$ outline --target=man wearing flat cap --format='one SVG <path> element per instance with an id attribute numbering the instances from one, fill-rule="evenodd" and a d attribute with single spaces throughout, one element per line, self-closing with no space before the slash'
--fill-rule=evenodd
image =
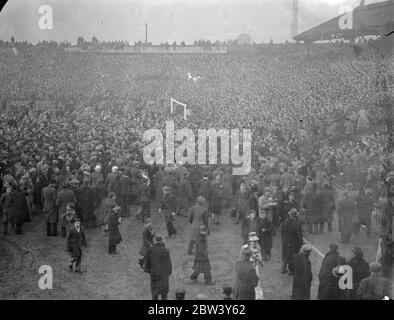
<path id="1" fill-rule="evenodd" d="M 359 247 L 355 247 L 352 252 L 353 252 L 353 257 L 349 260 L 347 264 L 352 268 L 353 289 L 347 289 L 347 295 L 349 300 L 355 300 L 357 291 L 362 280 L 370 275 L 369 266 L 368 262 L 363 258 L 364 254 L 362 249 Z"/>
<path id="2" fill-rule="evenodd" d="M 312 250 L 312 246 L 308 244 L 304 244 L 301 248 L 299 254 L 294 255 L 293 259 L 294 267 L 294 272 L 292 293 L 291 300 L 310 300 L 310 293 L 311 285 L 313 277 L 311 269 L 311 263 L 309 259 L 309 256 Z"/>
<path id="3" fill-rule="evenodd" d="M 255 288 L 258 284 L 259 278 L 257 275 L 254 263 L 250 261 L 253 254 L 252 249 L 247 246 L 243 246 L 241 253 L 241 260 L 235 264 L 236 275 L 236 279 L 234 289 L 234 300 L 256 300 Z"/>
<path id="4" fill-rule="evenodd" d="M 154 238 L 154 242 L 152 247 L 148 248 L 147 252 L 147 256 L 145 266 L 145 272 L 150 273 L 151 282 L 151 286 L 152 300 L 158 300 L 160 295 L 162 300 L 167 300 L 167 296 L 169 291 L 169 278 L 172 273 L 172 264 L 169 250 L 165 246 L 163 242 L 162 236 L 157 234 Z"/>
<path id="5" fill-rule="evenodd" d="M 318 275 L 319 279 L 318 300 L 336 300 L 341 298 L 341 291 L 338 284 L 338 279 L 333 273 L 333 269 L 338 266 L 346 264 L 346 258 L 339 256 L 338 250 L 338 246 L 332 242 L 329 247 L 329 251 L 324 257 L 320 271 Z"/>
<path id="6" fill-rule="evenodd" d="M 285 273 L 289 272 L 289 276 L 293 274 L 293 258 L 294 254 L 298 253 L 303 243 L 303 235 L 301 222 L 298 218 L 299 215 L 297 210 L 294 208 L 288 212 L 288 216 L 286 220 L 282 223 L 281 230 L 282 252 L 282 267 L 281 272 Z"/>
<path id="7" fill-rule="evenodd" d="M 161 201 L 159 208 L 159 212 L 163 212 L 165 217 L 166 225 L 169 239 L 170 238 L 175 238 L 177 231 L 174 226 L 172 221 L 173 221 L 177 208 L 177 201 L 176 197 L 172 194 L 171 189 L 169 186 L 164 186 L 163 189 L 163 198 Z"/>
<path id="8" fill-rule="evenodd" d="M 357 299 L 362 300 L 374 300 L 393 299 L 392 284 L 390 280 L 386 278 L 381 277 L 381 264 L 377 262 L 373 262 L 369 264 L 370 276 L 362 280 L 356 294 Z"/>
<path id="9" fill-rule="evenodd" d="M 341 234 L 341 243 L 350 243 L 353 229 L 353 218 L 356 214 L 356 202 L 350 197 L 348 192 L 345 191 L 342 198 L 338 201 L 336 212 L 337 211 L 339 219 L 339 230 Z"/>

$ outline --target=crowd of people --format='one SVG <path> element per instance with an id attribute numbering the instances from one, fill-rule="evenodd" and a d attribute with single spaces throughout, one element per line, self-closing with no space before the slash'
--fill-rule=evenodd
<path id="1" fill-rule="evenodd" d="M 281 53 L 255 56 L 215 55 L 126 55 L 69 53 L 60 50 L 20 46 L 18 50 L 3 47 L 0 65 L 0 96 L 2 100 L 0 120 L 1 210 L 4 233 L 24 234 L 24 225 L 34 217 L 45 216 L 47 237 L 62 235 L 72 258 L 71 269 L 80 272 L 82 248 L 87 242 L 82 228 L 103 226 L 109 240 L 108 254 L 114 254 L 122 238 L 119 231 L 120 220 L 129 218 L 132 203 L 140 207 L 136 215 L 144 225 L 140 264 L 151 276 L 153 298 L 168 298 L 168 277 L 172 274 L 171 258 L 163 243 L 163 236 L 153 232 L 150 218 L 156 207 L 163 218 L 169 238 L 176 238 L 177 231 L 172 222 L 174 215 L 188 215 L 192 232 L 186 253 L 195 255 L 193 281 L 203 272 L 206 284 L 213 284 L 206 240 L 212 224 L 219 225 L 225 212 L 230 212 L 235 224 L 240 226 L 241 261 L 236 266 L 237 279 L 234 291 L 234 299 L 254 299 L 258 278 L 255 267 L 271 258 L 272 237 L 280 235 L 282 244 L 282 272 L 294 275 L 293 299 L 308 299 L 312 277 L 308 255 L 312 249 L 305 242 L 305 235 L 332 232 L 335 212 L 338 216 L 342 243 L 350 243 L 352 234 L 358 233 L 361 225 L 366 227 L 368 237 L 377 234 L 383 240 L 384 252 L 380 265 L 374 264 L 365 269 L 349 297 L 367 298 L 366 290 L 382 280 L 377 274 L 383 266 L 385 277 L 392 278 L 392 250 L 392 216 L 394 212 L 394 154 L 387 143 L 388 135 L 379 105 L 383 90 L 377 81 L 381 65 L 390 65 L 390 59 L 380 55 L 352 57 L 347 50 L 325 52 L 308 57 L 301 53 Z M 247 176 L 233 176 L 229 165 L 201 166 L 177 163 L 173 166 L 149 165 L 143 162 L 143 133 L 150 128 L 164 129 L 166 120 L 174 120 L 178 128 L 252 128 L 252 169 Z M 340 277 L 342 260 L 336 257 L 337 246 L 333 244 L 327 257 L 319 275 L 319 296 L 328 299 L 339 297 L 331 291 L 339 289 L 332 277 Z M 191 111 L 186 120 L 179 114 L 169 114 L 170 97 L 186 103 Z M 200 77 L 197 81 L 188 81 L 187 73 Z M 355 256 L 363 258 L 359 247 Z"/>

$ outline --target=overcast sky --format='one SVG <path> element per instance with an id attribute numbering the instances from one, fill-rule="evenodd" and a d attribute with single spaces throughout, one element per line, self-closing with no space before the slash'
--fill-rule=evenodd
<path id="1" fill-rule="evenodd" d="M 180 41 L 185 40 L 188 44 L 196 39 L 225 40 L 236 38 L 240 33 L 247 33 L 251 35 L 253 40 L 257 42 L 267 42 L 271 39 L 282 42 L 290 38 L 290 29 L 292 13 L 292 0 L 9 0 L 0 13 L 0 39 L 9 40 L 12 35 L 19 41 L 26 40 L 35 43 L 41 40 L 71 41 L 73 44 L 80 35 L 89 40 L 94 36 L 101 40 L 126 40 L 132 43 L 139 40 L 145 41 L 145 23 L 149 24 L 148 41 L 154 43 Z M 299 32 L 303 31 L 336 16 L 346 7 L 355 8 L 361 0 L 299 0 Z M 41 15 L 38 11 L 41 5 L 51 5 L 53 12 L 53 30 L 40 30 L 38 22 Z M 366 0 L 366 4 L 382 0 Z"/>

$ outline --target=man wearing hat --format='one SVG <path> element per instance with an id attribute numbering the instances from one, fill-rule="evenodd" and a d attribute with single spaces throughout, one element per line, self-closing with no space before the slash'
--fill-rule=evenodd
<path id="1" fill-rule="evenodd" d="M 299 254 L 295 254 L 293 258 L 294 268 L 293 284 L 291 300 L 310 300 L 310 293 L 311 285 L 313 277 L 311 269 L 311 263 L 309 259 L 309 256 L 312 250 L 312 245 L 306 244 L 301 247 Z"/>
<path id="2" fill-rule="evenodd" d="M 46 217 L 46 232 L 47 236 L 57 236 L 57 225 L 59 218 L 56 203 L 57 192 L 55 187 L 56 183 L 56 180 L 51 180 L 50 184 L 42 189 L 41 197 L 44 208 L 43 210 Z"/>
<path id="3" fill-rule="evenodd" d="M 148 177 L 148 176 L 143 175 L 140 183 L 139 190 L 138 201 L 140 206 L 138 216 L 137 214 L 137 219 L 141 219 L 143 224 L 145 220 L 145 219 L 149 219 L 151 216 L 151 194 L 150 181 Z"/>
<path id="4" fill-rule="evenodd" d="M 340 293 L 340 289 L 338 285 L 338 279 L 333 273 L 333 269 L 338 266 L 346 264 L 346 258 L 339 256 L 338 249 L 338 245 L 331 243 L 329 247 L 329 252 L 325 256 L 322 262 L 322 265 L 318 276 L 319 278 L 318 300 L 335 300 L 339 299 Z"/>
<path id="5" fill-rule="evenodd" d="M 300 249 L 303 243 L 303 235 L 301 223 L 298 218 L 299 215 L 297 210 L 294 208 L 288 212 L 288 216 L 286 220 L 282 223 L 281 230 L 282 252 L 282 268 L 281 272 L 286 274 L 288 271 L 290 276 L 293 272 L 293 255 L 297 253 Z"/>
<path id="6" fill-rule="evenodd" d="M 255 265 L 262 265 L 261 249 L 259 243 L 259 237 L 258 237 L 256 232 L 250 232 L 248 235 L 248 243 L 246 244 L 253 252 L 252 260 L 253 260 Z"/>
<path id="7" fill-rule="evenodd" d="M 207 241 L 208 229 L 205 225 L 200 226 L 200 231 L 196 241 L 196 248 L 193 267 L 193 272 L 190 278 L 193 281 L 197 281 L 199 274 L 203 273 L 204 277 L 205 283 L 209 285 L 213 285 L 211 274 L 211 267 L 209 262 Z"/>
<path id="8" fill-rule="evenodd" d="M 151 218 L 147 218 L 144 223 L 144 229 L 142 235 L 143 240 L 142 243 L 139 253 L 139 254 L 143 257 L 139 259 L 139 264 L 143 269 L 145 264 L 148 249 L 153 245 L 154 232 L 152 228 L 152 225 Z"/>
<path id="9" fill-rule="evenodd" d="M 70 231 L 67 237 L 67 249 L 72 258 L 72 260 L 69 267 L 72 272 L 75 263 L 75 272 L 82 273 L 81 269 L 82 253 L 82 246 L 87 247 L 87 243 L 85 234 L 80 224 L 80 220 L 76 219 L 74 222 L 74 227 Z"/>
<path id="10" fill-rule="evenodd" d="M 359 247 L 355 247 L 352 252 L 353 252 L 353 257 L 349 260 L 347 264 L 352 268 L 353 285 L 353 289 L 349 289 L 347 293 L 349 300 L 355 300 L 356 296 L 357 290 L 362 280 L 362 279 L 366 278 L 370 275 L 369 266 L 368 262 L 363 258 L 364 254 L 363 255 L 363 250 Z"/>
<path id="11" fill-rule="evenodd" d="M 259 279 L 256 272 L 255 266 L 251 259 L 253 255 L 253 251 L 247 246 L 243 246 L 241 252 L 241 260 L 235 263 L 236 278 L 234 288 L 234 300 L 255 300 L 256 296 L 255 291 L 256 286 L 258 285 Z"/>
<path id="12" fill-rule="evenodd" d="M 348 192 L 344 190 L 343 197 L 338 202 L 336 210 L 339 218 L 339 230 L 341 234 L 341 243 L 350 243 L 353 229 L 353 218 L 356 213 L 356 202 L 350 197 Z"/>
<path id="13" fill-rule="evenodd" d="M 66 230 L 67 222 L 65 218 L 66 209 L 68 203 L 72 203 L 76 204 L 77 202 L 76 196 L 75 196 L 74 192 L 70 189 L 68 184 L 64 183 L 61 188 L 61 189 L 58 193 L 56 199 L 56 205 L 58 208 L 58 212 L 60 219 L 61 227 L 61 231 L 62 237 L 66 238 Z"/>
<path id="14" fill-rule="evenodd" d="M 381 264 L 377 262 L 373 262 L 369 264 L 370 276 L 362 280 L 356 294 L 357 299 L 362 300 L 382 300 L 386 298 L 392 299 L 394 298 L 392 290 L 392 284 L 390 280 L 386 278 L 381 277 Z"/>
<path id="15" fill-rule="evenodd" d="M 197 198 L 197 203 L 190 208 L 189 212 L 190 234 L 190 238 L 187 250 L 187 255 L 192 255 L 194 246 L 199 236 L 200 231 L 200 227 L 203 225 L 208 226 L 208 211 L 206 205 L 205 206 L 206 200 L 202 195 Z"/>
<path id="16" fill-rule="evenodd" d="M 121 218 L 118 215 L 120 208 L 119 206 L 114 206 L 112 209 L 110 214 L 108 218 L 108 231 L 109 241 L 108 254 L 116 254 L 116 246 L 122 241 L 122 237 L 119 230 L 119 226 L 121 222 Z"/>
<path id="17" fill-rule="evenodd" d="M 356 201 L 357 203 L 357 212 L 358 220 L 355 226 L 355 234 L 359 234 L 360 226 L 365 225 L 367 229 L 367 237 L 370 237 L 371 233 L 371 219 L 372 213 L 374 209 L 375 198 L 371 189 L 366 188 L 364 192 L 360 191 Z"/>
<path id="18" fill-rule="evenodd" d="M 132 179 L 130 178 L 129 173 L 124 170 L 124 168 L 120 168 L 119 189 L 119 200 L 121 209 L 121 213 L 120 216 L 123 217 L 128 217 L 130 216 L 129 207 L 132 195 Z"/>
<path id="19" fill-rule="evenodd" d="M 272 188 L 268 187 L 267 186 L 264 190 L 264 194 L 258 199 L 259 211 L 260 216 L 262 211 L 263 210 L 268 209 L 267 216 L 268 214 L 268 219 L 271 221 L 273 221 L 273 212 L 272 207 L 274 204 L 274 199 L 272 196 Z"/>
<path id="20" fill-rule="evenodd" d="M 175 238 L 177 233 L 177 231 L 174 226 L 172 222 L 176 213 L 177 207 L 177 200 L 175 196 L 171 193 L 171 188 L 168 186 L 164 186 L 163 189 L 163 198 L 161 201 L 159 208 L 159 212 L 163 212 L 165 218 L 168 235 L 169 238 Z"/>
<path id="21" fill-rule="evenodd" d="M 172 273 L 172 264 L 169 250 L 165 246 L 161 235 L 155 235 L 153 246 L 148 249 L 147 253 L 147 257 L 145 267 L 145 272 L 150 273 L 151 282 L 151 286 L 152 300 L 158 300 L 160 295 L 162 300 L 167 300 L 167 296 L 169 291 L 169 278 Z"/>

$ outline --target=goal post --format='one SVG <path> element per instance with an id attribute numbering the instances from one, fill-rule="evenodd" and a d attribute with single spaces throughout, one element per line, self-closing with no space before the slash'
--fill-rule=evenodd
<path id="1" fill-rule="evenodd" d="M 171 114 L 174 113 L 175 110 L 177 105 L 179 105 L 183 107 L 184 120 L 188 119 L 187 118 L 188 111 L 187 109 L 187 105 L 176 100 L 172 98 L 171 99 L 171 111 L 170 109 Z"/>

